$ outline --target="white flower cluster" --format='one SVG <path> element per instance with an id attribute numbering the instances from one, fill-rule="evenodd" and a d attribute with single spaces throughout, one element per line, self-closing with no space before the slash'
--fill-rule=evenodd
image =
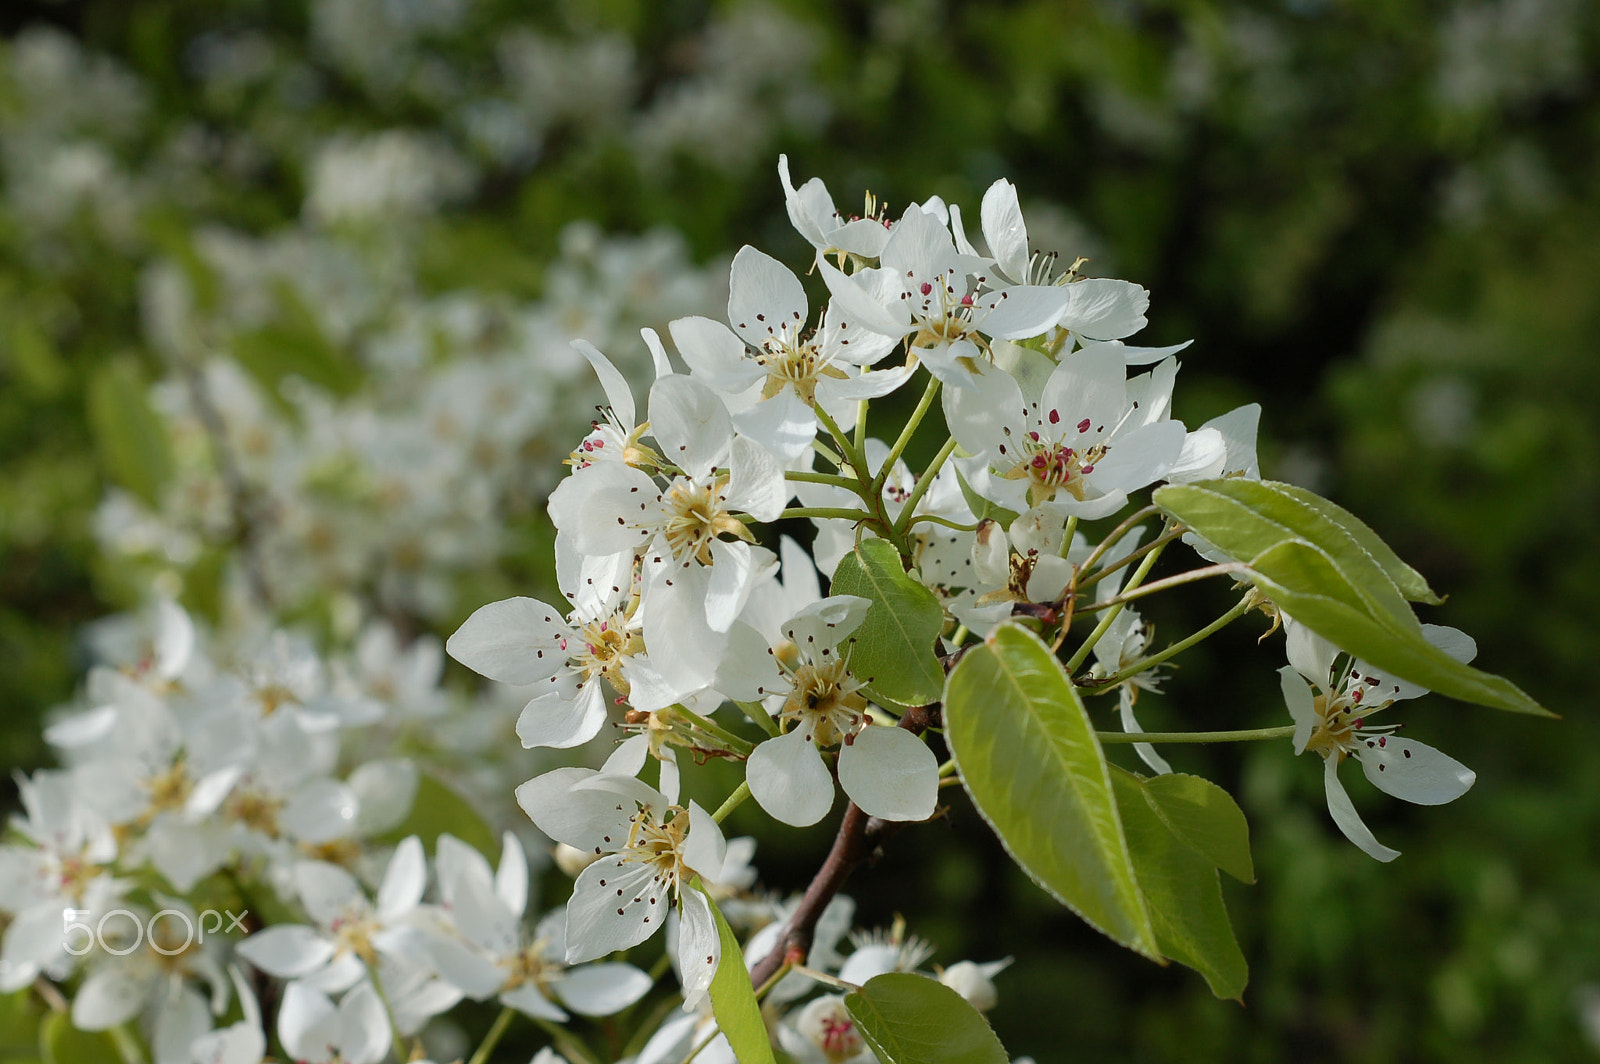
<path id="1" fill-rule="evenodd" d="M 218 548 L 244 541 L 233 560 L 254 565 L 280 609 L 330 596 L 374 597 L 383 609 L 435 619 L 456 608 L 455 583 L 465 572 L 483 578 L 503 555 L 509 530 L 550 488 L 555 468 L 539 459 L 582 422 L 574 378 L 584 364 L 569 347 L 576 334 L 610 337 L 708 305 L 721 282 L 689 264 L 681 241 L 663 231 L 632 239 L 604 239 L 577 223 L 564 236 L 562 257 L 550 265 L 544 298 L 524 304 L 468 293 L 418 299 L 391 267 L 353 244 L 297 230 L 261 240 L 215 229 L 197 234 L 195 254 L 217 290 L 210 306 L 197 296 L 192 276 L 172 260 L 155 263 L 144 278 L 144 321 L 149 339 L 176 367 L 154 391 L 153 403 L 172 437 L 177 471 L 155 512 L 130 493 L 112 492 L 96 522 L 103 548 L 111 555 L 181 576 Z M 324 345 L 324 360 L 268 389 L 259 360 L 268 341 Z"/>
<path id="2" fill-rule="evenodd" d="M 530 866 L 519 838 L 504 832 L 497 869 L 474 846 L 440 833 L 431 862 L 417 835 L 387 843 L 411 811 L 419 777 L 414 760 L 352 756 L 382 724 L 438 723 L 448 711 L 438 686 L 440 647 L 424 640 L 397 655 L 393 636 L 375 629 L 354 659 L 324 664 L 305 642 L 277 632 L 250 651 L 210 645 L 181 608 L 164 599 L 143 615 L 109 618 L 91 634 L 102 663 L 89 673 L 88 708 L 62 714 L 46 735 L 68 766 L 20 781 L 24 813 L 12 823 L 20 841 L 0 846 L 0 992 L 12 992 L 43 978 L 70 989 L 70 1021 L 85 1032 L 137 1025 L 158 1064 L 258 1064 L 271 1056 L 251 969 L 286 981 L 276 1015 L 276 1039 L 295 1060 L 375 1063 L 386 1059 L 396 1036 L 411 1037 L 463 999 L 489 1000 L 545 1022 L 614 1015 L 651 991 L 656 979 L 632 964 L 598 959 L 635 941 L 592 939 L 595 914 L 578 904 L 536 916 L 530 912 Z M 669 890 L 685 915 L 674 946 L 691 1010 L 701 1005 L 708 969 L 693 962 L 717 943 L 705 895 L 679 883 L 677 843 L 742 928 L 779 930 L 785 906 L 753 894 L 752 839 L 727 842 L 699 807 L 671 811 L 660 794 L 628 777 L 572 768 L 541 777 L 518 795 L 557 839 L 617 852 L 580 873 L 576 897 L 609 908 L 616 888 L 658 925 L 666 923 Z M 670 1019 L 638 1060 L 666 1060 L 703 1015 L 692 1011 L 686 1023 Z M 946 973 L 978 1004 L 992 1003 L 991 967 L 964 965 Z M 601 820 L 619 798 L 633 811 L 597 836 L 578 827 L 592 808 Z M 927 958 L 921 950 L 884 959 L 862 948 L 846 964 L 906 967 Z M 783 997 L 804 1032 L 807 985 L 790 984 Z M 850 906 L 841 899 L 824 933 L 837 938 L 848 929 Z M 629 845 L 652 852 L 653 864 L 628 866 Z M 200 906 L 221 901 L 232 926 Z M 240 1021 L 218 1026 L 236 1000 Z"/>

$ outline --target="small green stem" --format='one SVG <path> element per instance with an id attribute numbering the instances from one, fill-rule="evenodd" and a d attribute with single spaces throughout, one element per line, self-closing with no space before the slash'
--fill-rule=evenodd
<path id="1" fill-rule="evenodd" d="M 146 1058 L 137 1038 L 129 1029 L 127 1023 L 122 1023 L 109 1028 L 107 1032 L 125 1064 L 145 1064 Z"/>
<path id="2" fill-rule="evenodd" d="M 953 437 L 946 442 L 917 479 L 907 497 L 903 502 L 900 521 L 902 530 L 907 529 L 918 518 L 913 515 L 920 500 L 931 487 L 939 470 L 957 448 L 957 441 Z M 933 519 L 930 514 L 926 519 Z"/>
<path id="3" fill-rule="evenodd" d="M 1159 512 L 1159 508 L 1152 504 L 1139 509 L 1112 529 L 1102 540 L 1080 566 L 1080 570 L 1086 572 L 1094 567 L 1113 545 L 1147 517 Z"/>
<path id="4" fill-rule="evenodd" d="M 506 1005 L 501 1010 L 478 1048 L 470 1059 L 469 1064 L 485 1064 L 496 1047 L 516 1014 L 516 1010 Z"/>
<path id="5" fill-rule="evenodd" d="M 865 443 L 867 438 L 867 428 L 869 405 L 867 399 L 860 399 L 858 403 L 854 439 L 855 450 L 864 454 Z"/>
<path id="6" fill-rule="evenodd" d="M 933 514 L 921 514 L 911 516 L 909 520 L 904 520 L 897 526 L 897 530 L 904 531 L 916 523 L 925 522 L 939 525 L 960 531 L 975 531 L 981 527 L 981 522 L 976 524 L 961 524 Z M 903 511 L 903 515 L 909 513 L 909 511 Z"/>
<path id="7" fill-rule="evenodd" d="M 859 496 L 863 494 L 863 489 L 857 480 L 842 475 L 809 471 L 791 471 L 784 472 L 785 481 L 793 482 L 822 484 L 845 489 Z"/>
<path id="8" fill-rule="evenodd" d="M 1192 582 L 1217 576 L 1248 574 L 1251 570 L 1249 564 L 1238 562 L 1230 562 L 1199 568 L 1135 588 L 1130 580 L 1130 586 L 1116 597 L 1079 609 L 1079 613 L 1087 613 L 1121 606 L 1130 601 Z M 1150 557 L 1155 557 L 1154 551 Z"/>
<path id="9" fill-rule="evenodd" d="M 1157 666 L 1198 643 L 1248 612 L 1253 606 L 1252 596 L 1247 595 L 1235 606 L 1206 626 L 1159 652 L 1137 661 L 1100 681 L 1099 685 L 1104 688 L 1113 687 L 1140 673 Z"/>
<path id="10" fill-rule="evenodd" d="M 939 379 L 931 375 L 919 401 L 887 455 L 882 466 L 873 480 L 871 490 L 875 496 L 880 494 L 895 465 L 912 439 L 918 427 L 930 408 L 941 386 Z"/>
<path id="11" fill-rule="evenodd" d="M 680 703 L 672 707 L 672 713 L 680 714 L 696 727 L 717 739 L 742 756 L 748 756 L 754 747 L 750 742 L 728 731 L 707 718 L 685 708 Z"/>
<path id="12" fill-rule="evenodd" d="M 815 406 L 814 411 L 819 421 L 829 432 L 844 458 L 849 462 L 861 483 L 865 485 L 869 482 L 863 454 L 853 446 L 852 441 L 839 427 L 834 419 L 820 406 Z"/>
<path id="13" fill-rule="evenodd" d="M 753 722 L 763 729 L 770 736 L 775 737 L 781 733 L 777 722 L 763 707 L 756 703 L 736 701 L 733 703 Z"/>
<path id="14" fill-rule="evenodd" d="M 755 990 L 755 995 L 758 1001 L 762 1000 L 790 971 L 794 965 L 791 961 L 785 961 L 774 974 Z"/>
<path id="15" fill-rule="evenodd" d="M 938 773 L 938 778 L 943 779 L 952 776 L 956 771 L 956 767 L 955 763 L 952 759 L 946 761 L 939 766 Z"/>
<path id="16" fill-rule="evenodd" d="M 714 822 L 720 823 L 750 796 L 750 789 L 748 779 L 739 785 L 712 815 Z"/>
<path id="17" fill-rule="evenodd" d="M 1123 602 L 1118 601 L 1114 607 L 1109 609 L 1089 636 L 1073 655 L 1067 664 L 1066 670 L 1069 676 L 1078 669 L 1097 643 L 1104 635 L 1121 611 Z M 1139 568 L 1131 576 L 1124 592 L 1124 596 L 1140 586 L 1162 552 L 1158 549 L 1153 551 L 1145 557 Z"/>
<path id="18" fill-rule="evenodd" d="M 819 507 L 794 507 L 783 510 L 778 519 L 804 518 L 848 520 L 855 523 L 870 522 L 877 523 L 878 519 L 874 515 L 863 510 L 847 508 Z"/>
<path id="19" fill-rule="evenodd" d="M 1076 587 L 1079 591 L 1095 585 L 1104 578 L 1141 559 L 1152 551 L 1160 549 L 1183 535 L 1184 529 L 1176 528 L 1162 534 L 1152 541 L 1133 550 L 1116 561 L 1094 572 L 1078 582 Z"/>
<path id="20" fill-rule="evenodd" d="M 549 1020 L 538 1017 L 530 1017 L 531 1021 L 548 1033 L 559 1051 L 570 1060 L 584 1064 L 601 1064 L 599 1056 L 582 1041 L 561 1026 Z M 473 1057 L 469 1064 L 486 1064 L 487 1056 L 481 1062 L 478 1057 L 483 1054 L 480 1047 L 480 1052 Z"/>
<path id="21" fill-rule="evenodd" d="M 845 464 L 844 460 L 831 449 L 819 441 L 813 439 L 811 446 L 814 451 L 833 464 L 835 468 L 840 468 Z"/>
<path id="22" fill-rule="evenodd" d="M 1058 556 L 1064 560 L 1068 557 L 1076 531 L 1079 519 L 1076 514 L 1071 514 L 1068 518 L 1063 530 L 1062 542 L 1058 550 Z"/>
<path id="23" fill-rule="evenodd" d="M 1189 744 L 1270 740 L 1291 737 L 1295 729 L 1294 724 L 1277 727 L 1253 729 L 1201 732 L 1095 732 L 1101 744 L 1136 743 L 1140 742 L 1158 744 Z"/>

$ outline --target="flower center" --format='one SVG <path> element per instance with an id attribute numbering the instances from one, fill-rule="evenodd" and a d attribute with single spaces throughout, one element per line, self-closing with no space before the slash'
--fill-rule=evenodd
<path id="1" fill-rule="evenodd" d="M 1020 439 L 1020 446 L 1013 455 L 1015 464 L 1002 475 L 1007 479 L 1026 479 L 1030 481 L 1029 500 L 1032 506 L 1051 499 L 1062 490 L 1080 502 L 1084 499 L 1085 489 L 1084 479 L 1104 457 L 1109 449 L 1104 443 L 1096 443 L 1081 451 L 1066 445 L 1064 437 L 1053 441 L 1044 437 L 1037 431 L 1030 431 Z M 1079 434 L 1086 430 L 1086 421 L 1077 426 Z M 1051 417 L 1059 416 L 1052 410 Z"/>
<path id="2" fill-rule="evenodd" d="M 816 348 L 814 340 L 791 338 L 788 329 L 784 329 L 764 341 L 761 351 L 755 360 L 767 370 L 768 378 L 763 388 L 762 395 L 764 399 L 776 396 L 786 387 L 792 387 L 799 398 L 809 406 L 815 406 L 815 392 L 818 379 L 825 376 L 840 379 L 847 377 L 844 372 L 831 364 Z"/>
<path id="3" fill-rule="evenodd" d="M 849 674 L 846 662 L 836 657 L 819 663 L 808 663 L 797 666 L 792 675 L 793 688 L 780 712 L 781 717 L 796 722 L 796 726 L 806 730 L 809 738 L 822 747 L 848 741 L 865 724 L 867 701 L 859 692 L 860 684 Z"/>
<path id="4" fill-rule="evenodd" d="M 590 621 L 582 625 L 578 631 L 584 645 L 571 658 L 572 666 L 581 672 L 585 683 L 602 676 L 624 698 L 628 696 L 630 689 L 621 667 L 626 659 L 645 650 L 642 633 L 628 628 L 628 619 L 625 611 L 617 610 L 606 617 Z"/>
<path id="5" fill-rule="evenodd" d="M 336 950 L 350 950 L 370 967 L 377 964 L 376 954 L 371 942 L 371 936 L 380 930 L 380 926 L 368 912 L 352 911 L 334 920 L 329 929 L 335 940 Z"/>
<path id="6" fill-rule="evenodd" d="M 718 493 L 716 483 L 711 480 L 702 482 L 680 477 L 663 493 L 662 502 L 665 513 L 663 532 L 674 559 L 686 565 L 693 559 L 703 565 L 712 565 L 711 543 L 722 534 L 731 534 L 753 543 L 754 536 L 743 523 L 723 509 L 724 496 Z"/>
<path id="7" fill-rule="evenodd" d="M 679 883 L 688 870 L 680 855 L 689 827 L 688 812 L 681 807 L 673 806 L 666 810 L 670 818 L 657 822 L 651 809 L 641 808 L 631 819 L 628 840 L 620 854 L 625 860 L 655 868 L 658 877 L 671 883 L 675 895 Z"/>

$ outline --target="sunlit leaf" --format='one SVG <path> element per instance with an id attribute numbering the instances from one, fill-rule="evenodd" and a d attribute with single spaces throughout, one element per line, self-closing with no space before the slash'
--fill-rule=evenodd
<path id="1" fill-rule="evenodd" d="M 1153 921 L 1157 944 L 1164 955 L 1198 971 L 1219 998 L 1239 999 L 1247 982 L 1247 964 L 1233 933 L 1221 893 L 1217 870 L 1213 862 L 1172 832 L 1147 797 L 1146 781 L 1113 765 L 1112 778 L 1139 885 Z"/>
<path id="2" fill-rule="evenodd" d="M 926 976 L 906 973 L 886 973 L 870 979 L 860 990 L 846 995 L 845 1004 L 863 1037 L 883 1064 L 1008 1064 L 1009 1057 L 983 1015 L 957 992 Z"/>
<path id="3" fill-rule="evenodd" d="M 1250 849 L 1248 823 L 1238 805 L 1226 791 L 1202 777 L 1171 772 L 1144 780 L 1145 794 L 1153 810 L 1177 837 L 1223 871 L 1243 882 L 1255 882 Z"/>
<path id="4" fill-rule="evenodd" d="M 939 699 L 944 683 L 944 671 L 933 650 L 944 621 L 944 612 L 933 593 L 905 572 L 898 552 L 888 541 L 867 538 L 839 562 L 831 587 L 831 594 L 861 596 L 873 602 L 867 617 L 855 633 L 850 662 L 852 674 L 871 679 L 865 689 L 872 698 L 904 706 L 929 704 Z"/>
<path id="5" fill-rule="evenodd" d="M 742 960 L 743 952 L 739 941 L 717 906 L 708 896 L 708 902 L 717 925 L 720 945 L 720 962 L 711 982 L 710 995 L 716 1021 L 740 1064 L 775 1064 L 775 1059 L 767 1031 L 748 971 Z"/>
<path id="6" fill-rule="evenodd" d="M 972 801 L 1022 868 L 1045 889 L 1105 934 L 1147 956 L 1159 957 L 1153 929 L 1138 889 L 1102 750 L 1074 686 L 1049 648 L 1027 629 L 1009 623 L 1000 626 L 985 642 L 973 646 L 950 673 L 944 699 L 945 738 Z"/>

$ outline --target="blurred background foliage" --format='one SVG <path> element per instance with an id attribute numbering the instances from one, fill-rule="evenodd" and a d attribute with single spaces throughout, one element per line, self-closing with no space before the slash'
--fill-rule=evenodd
<path id="1" fill-rule="evenodd" d="M 150 310 L 151 269 L 176 265 L 203 306 L 218 274 L 199 251 L 220 231 L 263 242 L 288 233 L 347 246 L 380 281 L 378 314 L 459 291 L 522 304 L 542 298 L 573 219 L 617 235 L 670 227 L 709 272 L 746 241 L 797 264 L 807 248 L 788 226 L 773 163 L 785 151 L 798 181 L 819 174 L 844 206 L 868 188 L 893 207 L 936 193 L 971 210 L 997 176 L 1017 183 L 1035 246 L 1090 257 L 1090 272 L 1137 281 L 1153 291 L 1149 344 L 1197 340 L 1186 355 L 1176 414 L 1193 425 L 1241 401 L 1261 400 L 1263 472 L 1326 493 L 1363 516 L 1450 599 L 1425 617 L 1475 634 L 1483 667 L 1510 676 L 1566 719 L 1511 719 L 1432 698 L 1412 715 L 1417 733 L 1478 770 L 1474 791 L 1445 810 L 1362 802 L 1379 836 L 1407 853 L 1382 867 L 1341 840 L 1324 812 L 1319 767 L 1281 747 L 1174 751 L 1173 763 L 1235 789 L 1252 821 L 1260 883 L 1228 895 L 1253 972 L 1244 1007 L 1213 1000 L 1192 972 L 1155 969 L 1098 937 L 1022 878 L 968 808 L 901 837 L 856 892 L 867 924 L 901 914 L 949 960 L 1016 955 L 993 1019 L 1011 1051 L 1041 1060 L 1587 1060 L 1600 1042 L 1591 1008 L 1600 973 L 1600 727 L 1592 708 L 1600 561 L 1600 359 L 1600 7 L 1582 0 L 1286 0 L 1220 5 L 1174 0 L 1043 0 L 975 5 L 940 2 L 505 0 L 91 0 L 4 6 L 0 91 L 0 761 L 26 769 L 45 762 L 40 722 L 78 684 L 82 626 L 139 600 L 138 565 L 93 532 L 109 483 L 155 506 L 179 463 L 144 393 L 176 369 Z M 1147 728 L 1280 724 L 1276 656 L 1240 627 L 1195 651 L 1140 711 Z M 344 331 L 285 296 L 246 329 L 211 336 L 272 393 L 296 375 L 336 395 L 367 386 L 358 326 Z M 553 471 L 527 473 L 524 504 L 500 515 L 511 530 L 445 600 L 417 610 L 394 598 L 391 614 L 445 635 L 476 604 L 537 586 L 548 567 L 536 496 Z M 801 887 L 826 844 L 766 830 L 758 857 L 770 886 Z M 1222 588 L 1154 617 L 1157 635 L 1203 624 L 1228 604 Z M 191 608 L 216 607 L 198 563 L 180 586 Z M 627 334 L 609 354 L 643 359 Z"/>

